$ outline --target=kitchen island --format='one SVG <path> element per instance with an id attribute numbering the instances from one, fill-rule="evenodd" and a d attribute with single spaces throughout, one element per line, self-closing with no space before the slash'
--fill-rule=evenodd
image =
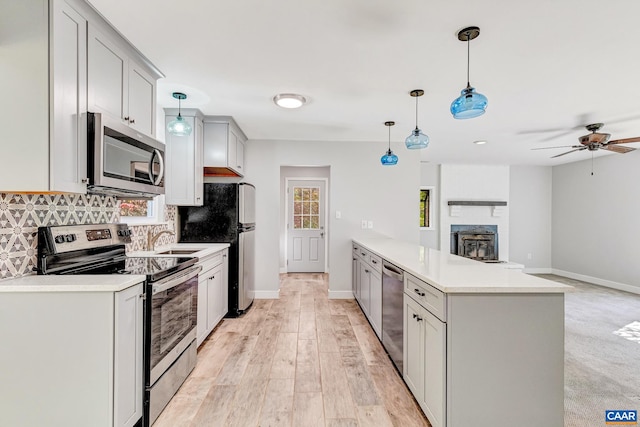
<path id="1" fill-rule="evenodd" d="M 386 238 L 359 238 L 353 240 L 354 294 L 374 328 L 382 325 L 380 337 L 389 333 L 385 329 L 394 313 L 385 312 L 382 306 L 384 264 L 391 263 L 396 268 L 402 270 L 404 286 L 400 288 L 403 307 L 402 332 L 402 376 L 433 427 L 478 427 L 502 425 L 535 426 L 564 426 L 564 292 L 571 291 L 571 287 L 525 274 L 498 264 L 486 264 L 413 244 Z"/>

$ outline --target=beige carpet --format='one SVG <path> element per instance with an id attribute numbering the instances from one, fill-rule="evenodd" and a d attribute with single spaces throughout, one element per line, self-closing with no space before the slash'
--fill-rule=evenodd
<path id="1" fill-rule="evenodd" d="M 537 275 L 547 279 L 574 286 L 575 292 L 567 293 L 565 299 L 565 427 L 599 427 L 605 425 L 604 412 L 609 409 L 625 409 L 640 410 L 640 344 L 636 322 L 640 322 L 640 295 L 619 291 L 553 275 Z"/>

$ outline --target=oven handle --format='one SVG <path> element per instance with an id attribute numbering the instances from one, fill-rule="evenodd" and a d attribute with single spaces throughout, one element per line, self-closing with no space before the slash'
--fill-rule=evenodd
<path id="1" fill-rule="evenodd" d="M 152 295 L 165 291 L 183 283 L 198 275 L 202 268 L 201 266 L 195 266 L 190 268 L 183 273 L 175 277 L 170 278 L 166 281 L 162 281 L 158 282 L 152 288 Z"/>

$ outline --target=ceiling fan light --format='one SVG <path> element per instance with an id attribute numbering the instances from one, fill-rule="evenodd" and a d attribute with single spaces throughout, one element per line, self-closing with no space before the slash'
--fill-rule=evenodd
<path id="1" fill-rule="evenodd" d="M 413 130 L 412 134 L 405 139 L 405 144 L 408 149 L 422 149 L 426 148 L 429 144 L 429 137 L 425 134 L 417 127 Z"/>
<path id="2" fill-rule="evenodd" d="M 471 87 L 467 87 L 461 91 L 461 95 L 452 102 L 450 110 L 455 119 L 468 119 L 477 117 L 485 113 L 488 102 L 487 97 L 475 91 L 475 88 Z"/>

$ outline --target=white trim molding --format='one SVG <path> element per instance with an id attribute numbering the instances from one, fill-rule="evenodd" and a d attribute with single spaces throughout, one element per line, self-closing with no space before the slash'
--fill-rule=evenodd
<path id="1" fill-rule="evenodd" d="M 594 284 L 615 289 L 624 291 L 636 294 L 640 294 L 640 287 L 635 286 L 631 285 L 598 278 L 580 274 L 561 270 L 557 269 L 552 269 L 552 273 L 561 276 Z"/>

